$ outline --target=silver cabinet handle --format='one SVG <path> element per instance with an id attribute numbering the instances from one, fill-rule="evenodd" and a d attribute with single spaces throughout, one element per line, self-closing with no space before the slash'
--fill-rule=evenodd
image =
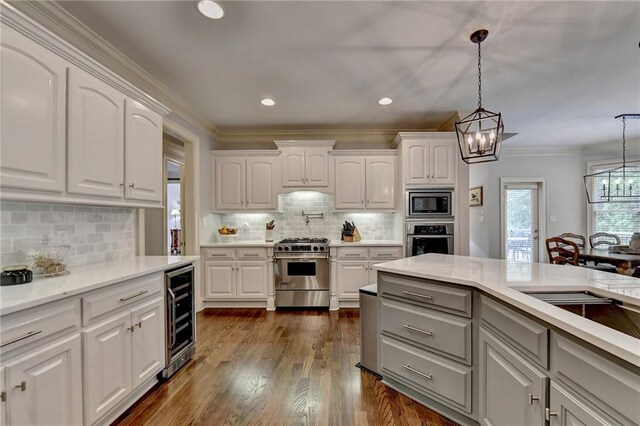
<path id="1" fill-rule="evenodd" d="M 134 182 L 130 184 L 129 183 L 129 187 L 132 189 L 135 189 L 135 184 Z"/>
<path id="2" fill-rule="evenodd" d="M 245 204 L 244 203 L 244 201 L 241 201 L 241 205 Z"/>
<path id="3" fill-rule="evenodd" d="M 424 378 L 428 380 L 432 380 L 432 375 L 429 375 L 421 372 L 413 368 L 408 365 L 403 365 L 403 369 L 404 368 L 414 373 L 419 375 Z"/>
<path id="4" fill-rule="evenodd" d="M 546 421 L 550 422 L 551 419 L 550 418 L 559 415 L 555 412 L 551 412 L 550 408 L 545 408 L 545 417 Z"/>
<path id="5" fill-rule="evenodd" d="M 135 325 L 130 326 L 132 327 L 127 327 L 127 330 L 132 332 L 132 334 L 135 330 Z"/>
<path id="6" fill-rule="evenodd" d="M 427 336 L 431 336 L 434 334 L 430 331 L 428 331 L 417 328 L 407 324 L 403 324 L 402 327 L 411 331 L 412 331 L 427 335 Z"/>
<path id="7" fill-rule="evenodd" d="M 242 255 L 242 257 L 257 257 L 261 255 L 259 254 L 246 254 Z"/>
<path id="8" fill-rule="evenodd" d="M 227 255 L 228 254 L 220 253 L 211 253 L 207 256 L 210 257 L 226 257 Z"/>
<path id="9" fill-rule="evenodd" d="M 528 401 L 529 405 L 533 405 L 534 400 L 535 401 L 539 401 L 539 397 L 532 395 L 534 394 L 528 393 Z"/>
<path id="10" fill-rule="evenodd" d="M 0 343 L 0 348 L 7 346 L 14 343 L 41 333 L 42 333 L 42 329 L 37 331 L 31 331 L 22 336 L 15 338 L 1 344 Z"/>
<path id="11" fill-rule="evenodd" d="M 364 204 L 364 200 L 361 200 L 361 204 Z"/>
<path id="12" fill-rule="evenodd" d="M 350 257 L 361 257 L 361 255 L 357 253 L 346 253 L 342 255 L 345 255 L 343 256 Z"/>
<path id="13" fill-rule="evenodd" d="M 175 298 L 176 300 L 175 294 L 169 287 L 167 290 L 169 294 L 171 301 L 171 309 L 170 311 L 171 315 L 171 319 L 169 324 L 171 325 L 170 336 L 170 348 L 172 348 L 175 343 L 176 339 L 176 315 Z"/>
<path id="14" fill-rule="evenodd" d="M 1 391 L 0 394 L 0 402 L 5 402 L 6 400 L 6 393 L 5 391 Z"/>
<path id="15" fill-rule="evenodd" d="M 140 321 L 136 324 L 133 324 L 133 327 L 138 326 L 140 328 L 142 328 L 142 321 Z"/>
<path id="16" fill-rule="evenodd" d="M 424 295 L 412 292 L 407 291 L 403 291 L 403 293 L 409 296 L 424 298 L 424 299 L 431 300 L 433 299 L 433 297 L 428 295 Z"/>
<path id="17" fill-rule="evenodd" d="M 26 382 L 24 381 L 23 380 L 20 384 L 15 386 L 14 388 L 18 389 L 19 388 L 23 393 L 26 389 Z"/>
<path id="18" fill-rule="evenodd" d="M 134 295 L 123 298 L 120 299 L 120 302 L 128 301 L 129 300 L 140 296 L 144 294 L 148 293 L 148 290 L 144 290 Z"/>

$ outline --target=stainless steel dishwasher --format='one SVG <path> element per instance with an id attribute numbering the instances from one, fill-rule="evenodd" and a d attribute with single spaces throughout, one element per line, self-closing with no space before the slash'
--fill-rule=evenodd
<path id="1" fill-rule="evenodd" d="M 378 372 L 378 365 L 377 344 L 378 340 L 377 329 L 378 316 L 377 293 L 377 284 L 371 284 L 359 289 L 360 316 L 361 360 L 356 366 L 380 378 L 382 377 Z"/>

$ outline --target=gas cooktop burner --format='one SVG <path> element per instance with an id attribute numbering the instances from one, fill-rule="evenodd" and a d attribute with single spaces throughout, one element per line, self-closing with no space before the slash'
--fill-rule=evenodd
<path id="1" fill-rule="evenodd" d="M 328 256 L 329 248 L 329 239 L 325 238 L 288 238 L 280 241 L 274 245 L 274 248 L 276 256 L 279 254 L 296 253 L 305 253 L 317 255 L 321 255 L 324 257 Z"/>
<path id="2" fill-rule="evenodd" d="M 311 244 L 326 244 L 330 241 L 326 238 L 287 238 L 280 241 L 279 240 L 279 244 L 290 244 L 294 243 Z"/>

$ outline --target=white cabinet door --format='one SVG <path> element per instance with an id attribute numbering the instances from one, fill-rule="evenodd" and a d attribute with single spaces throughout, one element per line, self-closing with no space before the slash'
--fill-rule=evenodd
<path id="1" fill-rule="evenodd" d="M 132 386 L 134 389 L 146 380 L 155 375 L 164 367 L 165 361 L 165 318 L 164 301 L 161 297 L 154 300 L 139 307 L 132 311 L 132 325 L 134 328 L 132 335 L 132 365 L 133 379 Z"/>
<path id="2" fill-rule="evenodd" d="M 125 198 L 130 199 L 149 201 L 162 202 L 163 177 L 162 164 L 163 160 L 162 129 L 162 117 L 139 103 L 131 100 L 127 99 L 125 106 L 126 113 L 125 118 Z"/>
<path id="3" fill-rule="evenodd" d="M 347 262 L 338 262 L 338 297 L 342 299 L 358 299 L 359 295 L 359 289 L 364 286 L 370 284 L 369 279 L 369 261 L 349 261 Z"/>
<path id="4" fill-rule="evenodd" d="M 220 157 L 215 160 L 215 198 L 216 209 L 223 210 L 243 210 L 245 207 L 245 157 Z"/>
<path id="5" fill-rule="evenodd" d="M 224 299 L 235 298 L 236 294 L 235 290 L 236 286 L 236 275 L 235 270 L 236 266 L 236 262 L 225 262 L 209 261 L 205 263 L 205 299 Z"/>
<path id="6" fill-rule="evenodd" d="M 361 157 L 336 157 L 335 162 L 335 208 L 339 209 L 360 210 L 365 208 L 365 159 Z"/>
<path id="7" fill-rule="evenodd" d="M 306 185 L 309 186 L 324 187 L 328 186 L 329 179 L 328 178 L 328 153 L 326 148 L 307 148 L 305 151 L 305 169 Z"/>
<path id="8" fill-rule="evenodd" d="M 2 121 L 0 128 L 1 151 L 0 162 L 0 181 L 3 187 L 8 187 L 63 192 L 65 182 L 66 114 L 66 63 L 61 58 L 3 24 L 0 48 L 0 114 Z"/>
<path id="9" fill-rule="evenodd" d="M 105 83 L 77 68 L 69 68 L 68 108 L 69 118 L 67 155 L 68 186 L 67 191 L 71 193 L 121 198 L 124 192 L 124 162 L 123 158 L 124 144 L 124 95 Z"/>
<path id="10" fill-rule="evenodd" d="M 262 158 L 256 157 L 248 157 L 246 166 L 247 170 L 246 181 L 246 189 L 247 193 L 246 208 L 249 210 L 276 210 L 278 206 L 277 199 L 277 187 L 276 180 L 277 158 L 273 157 L 266 157 Z"/>
<path id="11" fill-rule="evenodd" d="M 366 159 L 366 209 L 395 209 L 396 205 L 396 194 L 395 190 L 396 184 L 396 157 L 372 157 Z"/>
<path id="12" fill-rule="evenodd" d="M 259 299 L 266 298 L 267 278 L 267 262 L 237 262 L 237 298 L 246 298 Z"/>
<path id="13" fill-rule="evenodd" d="M 435 140 L 430 142 L 431 146 L 431 183 L 436 184 L 455 184 L 455 178 L 454 165 L 457 146 L 455 141 L 439 141 Z"/>
<path id="14" fill-rule="evenodd" d="M 282 184 L 284 187 L 299 186 L 306 186 L 305 165 L 305 152 L 303 148 L 288 148 L 282 150 Z"/>
<path id="15" fill-rule="evenodd" d="M 93 423 L 123 400 L 132 391 L 131 344 L 131 312 L 125 312 L 94 326 L 83 330 L 84 402 L 85 417 L 89 425 Z"/>
<path id="16" fill-rule="evenodd" d="M 405 184 L 426 184 L 430 183 L 431 170 L 430 169 L 430 160 L 429 141 L 410 141 L 403 153 L 404 161 Z"/>
<path id="17" fill-rule="evenodd" d="M 34 350 L 6 366 L 7 384 L 8 424 L 15 425 L 77 425 L 82 424 L 82 379 L 80 334 L 75 334 L 50 345 Z"/>
<path id="18" fill-rule="evenodd" d="M 7 403 L 6 399 L 7 395 L 7 387 L 5 381 L 4 367 L 0 367 L 0 395 L 2 395 L 2 398 L 0 398 L 0 426 L 5 426 L 7 423 Z"/>

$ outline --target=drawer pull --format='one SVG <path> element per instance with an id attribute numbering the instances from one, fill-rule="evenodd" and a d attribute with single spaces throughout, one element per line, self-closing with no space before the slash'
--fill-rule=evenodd
<path id="1" fill-rule="evenodd" d="M 546 421 L 550 422 L 551 421 L 551 417 L 554 417 L 558 415 L 556 412 L 551 412 L 550 408 L 545 408 L 545 417 Z"/>
<path id="2" fill-rule="evenodd" d="M 144 290 L 134 295 L 123 298 L 120 299 L 120 302 L 128 301 L 129 300 L 140 296 L 144 294 L 148 293 L 148 290 Z"/>
<path id="3" fill-rule="evenodd" d="M 539 397 L 537 397 L 530 393 L 528 393 L 528 401 L 529 405 L 533 405 L 534 400 L 535 401 L 539 401 Z"/>
<path id="4" fill-rule="evenodd" d="M 433 297 L 428 295 L 424 295 L 408 291 L 403 291 L 403 293 L 409 296 L 418 297 L 423 298 L 427 300 L 432 300 L 433 298 Z"/>
<path id="5" fill-rule="evenodd" d="M 434 334 L 430 331 L 426 331 L 412 326 L 411 325 L 403 324 L 402 327 L 411 331 L 417 332 L 428 336 L 432 336 Z"/>
<path id="6" fill-rule="evenodd" d="M 362 255 L 357 253 L 346 253 L 342 255 L 345 255 L 343 256 L 350 257 L 362 257 Z"/>
<path id="7" fill-rule="evenodd" d="M 227 257 L 227 254 L 223 253 L 212 253 L 208 254 L 208 257 Z"/>
<path id="8" fill-rule="evenodd" d="M 42 333 L 42 329 L 37 331 L 33 331 L 29 332 L 24 335 L 10 340 L 1 344 L 0 343 L 0 348 L 14 343 L 33 336 Z"/>
<path id="9" fill-rule="evenodd" d="M 428 380 L 432 380 L 432 375 L 429 375 L 421 372 L 413 368 L 408 365 L 403 365 L 403 369 L 404 368 Z"/>
<path id="10" fill-rule="evenodd" d="M 242 257 L 256 257 L 260 256 L 260 254 L 243 254 Z"/>
<path id="11" fill-rule="evenodd" d="M 18 385 L 14 386 L 14 388 L 19 389 L 23 392 L 26 390 L 26 383 L 27 382 L 23 381 Z"/>

